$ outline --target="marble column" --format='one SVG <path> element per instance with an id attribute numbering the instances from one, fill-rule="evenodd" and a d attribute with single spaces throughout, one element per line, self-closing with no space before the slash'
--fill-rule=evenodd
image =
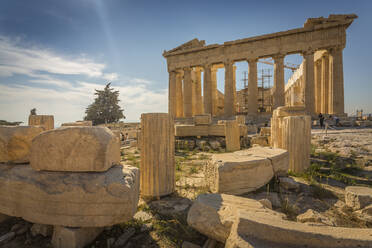
<path id="1" fill-rule="evenodd" d="M 212 117 L 217 115 L 218 107 L 218 99 L 217 82 L 217 71 L 218 69 L 212 67 L 211 72 L 211 92 L 212 106 L 211 111 L 212 109 Z"/>
<path id="2" fill-rule="evenodd" d="M 321 92 L 321 60 L 317 60 L 315 63 L 314 73 L 315 87 L 315 112 L 317 113 L 321 113 Z"/>
<path id="3" fill-rule="evenodd" d="M 232 61 L 228 61 L 224 63 L 225 69 L 225 90 L 224 109 L 224 113 L 225 117 L 229 117 L 235 115 L 236 97 L 235 99 L 236 85 L 234 84 L 234 80 L 233 71 L 234 73 L 233 67 L 233 63 Z"/>
<path id="4" fill-rule="evenodd" d="M 194 113 L 196 114 L 200 114 L 204 113 L 203 101 L 202 97 L 201 82 L 201 68 L 198 67 L 194 69 L 194 80 L 195 88 L 195 105 Z"/>
<path id="5" fill-rule="evenodd" d="M 176 76 L 176 117 L 178 117 L 179 118 L 184 116 L 183 111 L 183 97 L 182 80 L 182 75 L 181 73 L 177 73 Z"/>
<path id="6" fill-rule="evenodd" d="M 191 74 L 191 69 L 190 67 L 186 67 L 185 69 L 184 67 L 184 74 L 183 93 L 183 102 L 184 108 L 183 106 L 184 112 L 184 117 L 192 117 L 192 106 L 193 90 Z"/>
<path id="7" fill-rule="evenodd" d="M 329 50 L 330 58 L 330 76 L 329 80 L 330 88 L 330 92 L 329 111 L 331 114 L 344 115 L 344 89 L 343 66 L 343 57 L 342 53 L 343 49 L 342 47 L 336 47 Z"/>
<path id="8" fill-rule="evenodd" d="M 284 92 L 285 88 L 284 75 L 284 55 L 278 55 L 273 57 L 274 61 L 274 76 L 273 97 L 273 110 L 280 106 L 284 106 L 285 104 Z"/>
<path id="9" fill-rule="evenodd" d="M 329 58 L 328 53 L 324 53 L 321 59 L 321 111 L 324 115 L 325 112 L 326 114 L 329 113 L 329 107 L 328 109 L 329 101 Z"/>
<path id="10" fill-rule="evenodd" d="M 174 71 L 170 71 L 169 74 L 168 100 L 168 112 L 173 118 L 176 117 L 176 78 L 176 72 Z"/>
<path id="11" fill-rule="evenodd" d="M 258 96 L 257 75 L 257 59 L 251 59 L 249 60 L 248 61 L 248 68 L 249 66 L 248 75 L 248 102 L 247 111 L 249 115 L 256 115 L 258 111 Z"/>
<path id="12" fill-rule="evenodd" d="M 303 75 L 304 97 L 304 103 L 307 115 L 314 115 L 315 111 L 315 94 L 314 73 L 314 52 L 312 51 L 307 51 L 303 53 Z"/>
<path id="13" fill-rule="evenodd" d="M 211 86 L 212 82 L 211 77 L 211 66 L 210 64 L 206 64 L 203 68 L 204 68 L 204 72 L 203 91 L 203 99 L 204 109 L 204 113 L 208 114 L 212 114 L 212 103 Z"/>

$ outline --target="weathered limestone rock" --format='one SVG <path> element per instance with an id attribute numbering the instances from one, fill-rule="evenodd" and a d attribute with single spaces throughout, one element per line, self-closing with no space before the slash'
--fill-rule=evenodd
<path id="1" fill-rule="evenodd" d="M 271 127 L 261 127 L 260 131 L 260 135 L 263 136 L 270 136 L 271 134 Z"/>
<path id="2" fill-rule="evenodd" d="M 53 172 L 35 171 L 28 165 L 23 165 L 12 166 L 4 164 L 0 166 L 0 213 L 12 216 L 21 217 L 30 222 L 51 225 L 56 225 L 74 227 L 99 227 L 112 225 L 130 220 L 136 212 L 139 195 L 139 171 L 136 167 L 117 165 L 105 172 L 92 172 L 88 173 L 80 172 L 71 173 L 61 172 Z"/>
<path id="3" fill-rule="evenodd" d="M 32 236 L 41 235 L 45 237 L 50 236 L 52 235 L 53 231 L 53 226 L 49 225 L 47 225 L 35 223 L 36 224 L 33 224 L 31 228 L 31 232 Z"/>
<path id="4" fill-rule="evenodd" d="M 294 178 L 288 177 L 279 177 L 279 183 L 280 187 L 286 190 L 300 191 L 300 184 L 293 179 Z"/>
<path id="5" fill-rule="evenodd" d="M 289 168 L 289 155 L 287 151 L 279 148 L 263 147 L 256 146 L 245 150 L 234 152 L 237 154 L 243 156 L 253 156 L 262 158 L 266 158 L 270 161 L 273 168 L 274 174 L 279 176 L 288 174 L 287 173 Z"/>
<path id="6" fill-rule="evenodd" d="M 27 126 L 0 126 L 0 163 L 28 163 L 30 160 L 30 151 L 33 138 L 45 130 L 41 127 Z"/>
<path id="7" fill-rule="evenodd" d="M 204 172 L 206 184 L 213 193 L 225 193 L 237 195 L 253 191 L 268 183 L 274 175 L 274 173 L 283 174 L 288 170 L 288 153 L 284 150 L 259 147 L 255 147 L 250 149 L 239 151 L 232 153 L 214 154 L 205 166 Z"/>
<path id="8" fill-rule="evenodd" d="M 274 111 L 271 123 L 271 145 L 276 148 L 282 148 L 288 150 L 289 154 L 289 169 L 297 173 L 302 172 L 310 166 L 311 133 L 311 116 L 303 115 L 304 111 L 304 107 L 280 107 Z"/>
<path id="9" fill-rule="evenodd" d="M 28 124 L 30 126 L 43 126 L 46 131 L 49 130 L 54 129 L 54 116 L 52 115 L 29 115 Z"/>
<path id="10" fill-rule="evenodd" d="M 77 122 L 62 123 L 61 127 L 62 126 L 92 126 L 92 121 L 75 121 Z"/>
<path id="11" fill-rule="evenodd" d="M 271 212 L 257 209 L 252 211 L 238 210 L 234 223 L 231 228 L 231 232 L 225 246 L 226 248 L 261 247 L 306 247 L 329 248 L 343 248 L 372 247 L 372 237 L 368 228 L 350 228 L 336 227 L 321 225 L 312 225 L 284 220 L 276 216 Z"/>
<path id="12" fill-rule="evenodd" d="M 249 211 L 268 211 L 278 218 L 282 218 L 284 215 L 275 212 L 269 209 L 265 208 L 262 204 L 255 200 L 246 198 L 223 194 L 202 194 L 197 197 L 188 213 L 187 219 L 187 223 L 196 230 L 212 239 L 214 239 L 224 244 L 229 235 L 231 227 L 236 218 L 237 211 L 243 209 Z"/>
<path id="13" fill-rule="evenodd" d="M 263 205 L 263 206 L 267 208 L 272 209 L 272 204 L 270 200 L 268 199 L 262 199 L 258 201 Z"/>
<path id="14" fill-rule="evenodd" d="M 170 194 L 174 191 L 175 183 L 175 160 L 174 156 L 175 150 L 174 143 L 174 129 L 173 118 L 168 114 L 160 113 L 141 114 L 141 117 L 141 164 L 141 195 L 145 197 L 158 197 Z"/>
<path id="15" fill-rule="evenodd" d="M 354 209 L 355 210 L 361 209 L 367 206 L 368 205 L 372 204 L 372 189 L 367 187 L 357 186 L 349 186 L 345 188 L 345 201 L 346 205 Z"/>
<path id="16" fill-rule="evenodd" d="M 251 145 L 268 146 L 269 146 L 269 140 L 267 136 L 260 136 L 256 135 L 252 137 L 251 138 Z"/>
<path id="17" fill-rule="evenodd" d="M 240 137 L 239 128 L 238 124 L 236 120 L 232 121 L 226 121 L 225 123 L 225 127 L 226 147 L 226 151 L 230 152 L 240 150 Z"/>
<path id="18" fill-rule="evenodd" d="M 197 125 L 210 125 L 211 123 L 211 115 L 209 114 L 201 114 L 203 115 L 199 114 L 201 115 L 195 115 L 194 118 L 194 124 Z"/>
<path id="19" fill-rule="evenodd" d="M 322 223 L 328 225 L 333 226 L 333 223 L 327 218 L 323 215 L 316 211 L 312 209 L 308 209 L 305 213 L 301 214 L 296 217 L 297 221 L 299 222 L 306 223 L 304 222 L 318 223 Z"/>
<path id="20" fill-rule="evenodd" d="M 120 163 L 120 148 L 119 141 L 108 128 L 100 127 L 62 127 L 57 129 L 44 132 L 35 138 L 32 143 L 30 160 L 32 168 L 36 170 L 59 171 L 73 171 L 78 172 L 101 171 L 106 171 L 114 165 Z"/>
<path id="21" fill-rule="evenodd" d="M 55 226 L 52 239 L 52 244 L 54 248 L 82 248 L 93 241 L 103 230 L 103 228 L 91 227 L 80 228 L 78 227 L 71 227 Z"/>

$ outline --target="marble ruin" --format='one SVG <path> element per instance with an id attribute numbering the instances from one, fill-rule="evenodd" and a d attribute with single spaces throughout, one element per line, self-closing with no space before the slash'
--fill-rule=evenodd
<path id="1" fill-rule="evenodd" d="M 186 118 L 203 113 L 210 114 L 214 117 L 219 116 L 229 117 L 235 115 L 237 107 L 235 74 L 234 63 L 241 61 L 248 61 L 248 115 L 258 115 L 257 63 L 258 59 L 270 57 L 274 59 L 274 85 L 272 89 L 273 109 L 286 104 L 291 106 L 300 104 L 305 106 L 307 114 L 312 115 L 321 111 L 325 113 L 344 115 L 344 89 L 342 52 L 346 43 L 346 30 L 357 16 L 353 15 L 331 15 L 327 18 L 310 18 L 305 22 L 304 27 L 281 32 L 226 42 L 222 45 L 216 44 L 206 45 L 204 41 L 194 39 L 171 50 L 164 51 L 163 55 L 167 61 L 169 76 L 169 113 L 176 118 Z M 292 83 L 285 88 L 284 75 L 284 59 L 286 55 L 300 53 L 304 59 L 296 80 L 292 77 L 293 82 L 301 81 L 300 85 Z M 221 67 L 225 68 L 225 83 L 223 113 L 219 112 L 219 93 L 217 89 L 216 70 Z M 203 84 L 201 78 L 201 71 L 203 71 Z M 204 94 L 200 95 L 202 86 Z"/>

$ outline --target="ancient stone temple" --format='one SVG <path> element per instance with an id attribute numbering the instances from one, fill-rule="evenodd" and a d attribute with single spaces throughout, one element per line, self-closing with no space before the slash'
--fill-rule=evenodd
<path id="1" fill-rule="evenodd" d="M 303 27 L 281 32 L 269 34 L 216 44 L 206 45 L 204 41 L 194 39 L 169 51 L 164 51 L 163 55 L 167 60 L 169 76 L 169 112 L 174 118 L 189 117 L 203 113 L 210 114 L 214 117 L 219 115 L 220 103 L 220 93 L 217 89 L 216 70 L 221 67 L 225 69 L 225 80 L 223 106 L 223 117 L 229 117 L 235 115 L 237 107 L 236 101 L 235 62 L 248 61 L 248 115 L 256 115 L 258 111 L 257 60 L 264 58 L 274 58 L 274 85 L 271 92 L 273 105 L 272 109 L 286 105 L 305 105 L 307 113 L 312 115 L 318 112 L 337 114 L 344 114 L 344 90 L 342 53 L 346 43 L 346 30 L 357 16 L 353 15 L 331 15 L 327 18 L 308 18 Z M 303 63 L 296 77 L 300 78 L 301 84 L 292 83 L 285 88 L 284 73 L 284 59 L 286 55 L 297 53 L 303 55 Z M 293 100 L 285 100 L 290 91 L 292 95 Z"/>

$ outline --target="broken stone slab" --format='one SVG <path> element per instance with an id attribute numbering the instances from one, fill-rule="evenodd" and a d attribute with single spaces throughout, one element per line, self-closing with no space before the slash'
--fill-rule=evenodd
<path id="1" fill-rule="evenodd" d="M 194 125 L 207 125 L 211 124 L 211 115 L 209 114 L 202 114 L 198 115 L 195 115 L 194 118 Z"/>
<path id="2" fill-rule="evenodd" d="M 229 235 L 231 227 L 235 219 L 236 211 L 239 209 L 243 209 L 247 211 L 268 211 L 278 218 L 283 218 L 284 215 L 273 211 L 265 207 L 259 202 L 255 200 L 226 194 L 203 194 L 198 196 L 188 213 L 187 220 L 188 225 L 189 225 L 201 233 L 224 244 Z"/>
<path id="3" fill-rule="evenodd" d="M 347 206 L 353 208 L 354 210 L 358 210 L 363 208 L 367 206 L 368 205 L 372 204 L 372 189 L 367 187 L 359 186 L 349 186 L 345 188 L 345 202 Z"/>
<path id="4" fill-rule="evenodd" d="M 21 217 L 26 220 L 33 223 L 74 227 L 97 227 L 108 226 L 128 221 L 132 218 L 136 211 L 139 197 L 139 171 L 136 167 L 117 165 L 105 172 L 79 173 L 53 172 L 35 171 L 28 165 L 20 165 L 14 166 L 3 164 L 0 169 L 0 213 L 12 216 Z"/>
<path id="5" fill-rule="evenodd" d="M 289 177 L 279 177 L 279 186 L 282 188 L 286 190 L 291 190 L 296 191 L 296 192 L 300 190 L 300 183 L 296 182 L 293 178 Z"/>
<path id="6" fill-rule="evenodd" d="M 330 226 L 334 226 L 334 223 L 333 223 L 326 217 L 322 214 L 312 209 L 308 209 L 305 213 L 301 214 L 296 217 L 297 221 L 303 223 L 307 222 L 316 223 L 322 223 Z"/>
<path id="7" fill-rule="evenodd" d="M 0 163 L 30 163 L 30 154 L 31 146 L 33 138 L 45 130 L 41 127 L 31 126 L 0 126 Z"/>
<path id="8" fill-rule="evenodd" d="M 52 238 L 52 244 L 54 248 L 82 248 L 93 241 L 103 230 L 103 228 L 97 227 L 86 227 L 82 228 L 78 227 L 73 227 L 55 226 Z"/>
<path id="9" fill-rule="evenodd" d="M 32 168 L 36 170 L 57 171 L 86 172 L 105 171 L 120 162 L 120 146 L 119 141 L 109 129 L 104 127 L 88 127 L 63 127 L 56 129 L 47 131 L 34 138 L 32 142 L 30 163 Z"/>
<path id="10" fill-rule="evenodd" d="M 274 174 L 279 176 L 288 174 L 287 173 L 289 168 L 289 154 L 286 150 L 278 148 L 264 147 L 256 146 L 245 150 L 234 152 L 237 154 L 245 156 L 254 156 L 264 158 L 266 158 L 270 160 L 273 167 L 274 173 Z"/>
<path id="11" fill-rule="evenodd" d="M 255 190 L 265 185 L 271 180 L 275 173 L 282 174 L 288 169 L 288 153 L 284 150 L 259 147 L 248 149 L 232 153 L 216 154 L 213 155 L 204 168 L 204 172 L 206 184 L 213 193 L 224 193 L 236 195 L 247 193 Z"/>
<path id="12" fill-rule="evenodd" d="M 272 215 L 272 213 L 258 210 L 252 211 L 239 210 L 235 216 L 235 220 L 225 246 L 226 248 L 261 247 L 295 247 L 342 248 L 372 247 L 372 237 L 368 228 L 349 228 L 320 225 L 311 225 L 303 223 L 294 222 L 285 220 Z"/>

